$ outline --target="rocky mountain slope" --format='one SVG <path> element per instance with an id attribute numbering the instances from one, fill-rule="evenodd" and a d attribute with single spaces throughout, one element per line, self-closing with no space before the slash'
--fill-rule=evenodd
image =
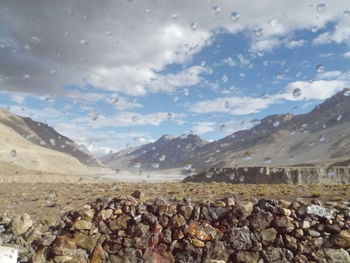
<path id="1" fill-rule="evenodd" d="M 347 91 L 338 93 L 317 106 L 310 112 L 302 115 L 280 114 L 268 116 L 261 120 L 259 124 L 250 129 L 238 131 L 217 141 L 209 143 L 204 141 L 195 135 L 190 135 L 186 138 L 168 136 L 164 136 L 154 143 L 145 145 L 135 148 L 127 149 L 117 153 L 106 156 L 103 161 L 106 165 L 117 168 L 134 165 L 135 168 L 151 168 L 153 163 L 155 168 L 164 169 L 168 168 L 183 167 L 184 163 L 201 171 L 209 168 L 267 166 L 275 167 L 282 166 L 325 166 L 335 163 L 350 160 L 350 98 Z M 163 156 L 167 157 L 162 162 Z"/>
<path id="2" fill-rule="evenodd" d="M 143 169 L 147 170 L 152 169 L 167 169 L 181 167 L 186 165 L 187 160 L 191 160 L 195 151 L 209 143 L 206 141 L 202 140 L 199 136 L 191 134 L 187 136 L 177 137 L 170 135 L 165 135 L 163 136 L 153 143 L 146 144 L 142 146 L 128 149 L 115 153 L 110 154 L 104 157 L 102 161 L 106 166 L 117 168 L 121 167 L 128 168 Z"/>
<path id="3" fill-rule="evenodd" d="M 18 116 L 13 114 L 6 110 L 0 108 L 0 123 L 12 129 L 17 133 L 27 140 L 37 145 L 56 151 L 70 155 L 74 157 L 79 160 L 83 164 L 89 166 L 100 166 L 100 161 L 98 160 L 85 148 L 76 144 L 70 139 L 60 134 L 54 129 L 46 124 L 39 122 L 34 121 L 30 118 Z"/>

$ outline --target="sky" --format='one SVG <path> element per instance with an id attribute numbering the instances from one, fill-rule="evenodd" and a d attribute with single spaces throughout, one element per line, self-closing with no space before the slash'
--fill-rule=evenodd
<path id="1" fill-rule="evenodd" d="M 216 140 L 239 130 L 250 128 L 267 115 L 288 113 L 299 114 L 307 112 L 327 98 L 350 87 L 350 1 L 278 0 L 255 1 L 251 0 L 103 0 L 99 1 L 73 0 L 0 0 L 0 107 L 7 108 L 13 113 L 47 123 L 61 133 L 99 155 L 155 141 L 164 134 L 180 135 L 194 133 L 209 141 Z"/>

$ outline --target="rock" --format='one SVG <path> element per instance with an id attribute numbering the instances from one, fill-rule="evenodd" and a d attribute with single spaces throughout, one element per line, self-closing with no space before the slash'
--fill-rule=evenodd
<path id="1" fill-rule="evenodd" d="M 297 249 L 297 239 L 294 237 L 290 235 L 286 234 L 284 237 L 284 243 L 286 247 L 287 248 L 291 250 L 296 251 Z"/>
<path id="2" fill-rule="evenodd" d="M 105 210 L 105 209 L 100 212 L 100 218 L 101 216 L 102 220 L 106 220 L 105 221 L 109 219 L 113 216 L 113 210 L 111 209 L 107 209 Z"/>
<path id="3" fill-rule="evenodd" d="M 309 229 L 311 227 L 311 223 L 308 221 L 304 220 L 302 223 L 301 227 L 303 228 L 301 229 Z"/>
<path id="4" fill-rule="evenodd" d="M 248 252 L 240 251 L 239 253 L 238 251 L 236 258 L 238 263 L 258 263 L 260 258 L 260 257 L 258 252 Z"/>
<path id="5" fill-rule="evenodd" d="M 161 244 L 159 245 L 153 249 L 151 248 L 147 248 L 144 253 L 143 258 L 145 263 L 153 263 L 157 262 L 166 263 L 175 263 L 175 261 L 173 255 L 168 251 L 166 246 L 163 244 Z"/>
<path id="6" fill-rule="evenodd" d="M 271 247 L 270 246 L 265 250 L 263 252 L 263 256 L 268 263 L 289 263 L 292 261 L 293 257 L 293 253 L 289 250 L 288 249 Z"/>
<path id="7" fill-rule="evenodd" d="M 173 239 L 178 240 L 184 238 L 184 234 L 182 230 L 181 229 L 178 229 L 174 230 L 172 237 L 173 235 Z"/>
<path id="8" fill-rule="evenodd" d="M 84 220 L 79 220 L 77 221 L 73 224 L 73 227 L 78 230 L 90 230 L 92 227 L 92 223 Z"/>
<path id="9" fill-rule="evenodd" d="M 111 221 L 110 224 L 110 229 L 112 230 L 127 229 L 128 223 L 131 219 L 131 217 L 130 216 L 126 214 L 122 214 L 117 218 Z"/>
<path id="10" fill-rule="evenodd" d="M 176 215 L 172 217 L 171 220 L 172 224 L 177 227 L 180 227 L 186 224 L 186 222 L 185 218 L 181 215 Z"/>
<path id="11" fill-rule="evenodd" d="M 142 191 L 137 190 L 132 193 L 132 197 L 139 199 L 140 199 L 144 197 L 144 193 L 140 192 Z"/>
<path id="12" fill-rule="evenodd" d="M 284 216 L 280 217 L 275 218 L 276 226 L 280 228 L 282 232 L 284 232 L 289 233 L 293 231 L 295 227 L 292 222 L 293 222 L 292 218 Z"/>
<path id="13" fill-rule="evenodd" d="M 282 206 L 284 208 L 289 208 L 291 206 L 291 202 L 290 202 L 286 200 L 282 200 L 282 199 L 278 201 L 278 204 Z"/>
<path id="14" fill-rule="evenodd" d="M 94 250 L 91 257 L 91 263 L 105 263 L 106 256 L 104 251 L 102 247 L 99 244 Z"/>
<path id="15" fill-rule="evenodd" d="M 319 232 L 312 229 L 308 229 L 308 234 L 312 237 L 320 237 L 321 235 Z"/>
<path id="16" fill-rule="evenodd" d="M 343 249 L 337 249 L 325 248 L 324 251 L 325 254 L 329 263 L 350 263 L 350 257 L 348 252 Z"/>
<path id="17" fill-rule="evenodd" d="M 27 231 L 33 224 L 33 222 L 29 214 L 25 213 L 23 213 L 25 214 L 17 215 L 12 219 L 11 224 L 11 231 L 16 235 L 21 235 L 27 232 Z"/>
<path id="18" fill-rule="evenodd" d="M 192 206 L 188 205 L 185 206 L 184 204 L 182 207 L 181 205 L 178 209 L 183 216 L 188 220 L 190 219 L 192 214 L 193 208 Z"/>
<path id="19" fill-rule="evenodd" d="M 269 226 L 273 219 L 272 213 L 264 211 L 259 211 L 258 213 L 253 216 L 250 222 L 251 226 L 256 229 L 261 230 L 262 230 L 268 227 Z"/>
<path id="20" fill-rule="evenodd" d="M 319 217 L 329 219 L 333 219 L 334 217 L 335 209 L 328 208 L 322 207 L 318 205 L 311 205 L 307 207 L 306 212 L 307 214 L 311 215 L 315 215 Z"/>
<path id="21" fill-rule="evenodd" d="M 301 254 L 297 254 L 294 259 L 294 263 L 309 263 L 309 260 L 308 259 L 305 255 Z"/>
<path id="22" fill-rule="evenodd" d="M 232 248 L 233 248 L 238 251 L 247 250 L 248 250 L 252 247 L 252 243 L 250 235 L 251 234 L 248 227 L 246 226 L 239 228 L 232 228 L 230 232 L 229 241 L 231 244 L 232 242 Z"/>
<path id="23" fill-rule="evenodd" d="M 260 232 L 262 239 L 262 241 L 266 244 L 272 242 L 276 239 L 277 231 L 273 228 L 270 228 L 263 230 Z"/>
<path id="24" fill-rule="evenodd" d="M 75 240 L 66 236 L 58 236 L 55 241 L 52 247 L 51 252 L 56 255 L 61 256 L 71 256 L 75 254 L 76 246 Z"/>
<path id="25" fill-rule="evenodd" d="M 339 234 L 336 235 L 333 241 L 336 246 L 343 248 L 349 248 L 350 246 L 350 232 L 346 230 L 342 230 Z"/>
<path id="26" fill-rule="evenodd" d="M 198 247 L 200 248 L 205 246 L 205 243 L 204 242 L 200 240 L 195 238 L 191 238 L 190 241 L 192 242 L 190 243 L 194 245 L 192 246 Z"/>
<path id="27" fill-rule="evenodd" d="M 290 216 L 292 212 L 290 209 L 284 208 L 280 208 L 280 211 L 282 215 L 286 216 Z"/>
<path id="28" fill-rule="evenodd" d="M 83 249 L 91 252 L 95 247 L 100 236 L 101 235 L 95 235 L 89 236 L 83 233 L 79 232 L 77 233 L 76 233 L 74 237 L 74 241 L 76 244 L 76 246 Z"/>
<path id="29" fill-rule="evenodd" d="M 188 228 L 188 233 L 194 237 L 200 240 L 206 241 L 208 240 L 212 240 L 215 238 L 216 234 L 216 229 L 209 225 L 210 224 L 205 224 L 201 225 L 198 223 L 191 223 Z"/>
<path id="30" fill-rule="evenodd" d="M 216 200 L 218 201 L 214 201 L 213 206 L 216 207 L 226 207 L 226 203 L 225 202 L 221 200 Z"/>
<path id="31" fill-rule="evenodd" d="M 88 263 L 89 261 L 88 256 L 85 250 L 79 249 L 77 249 L 75 254 L 70 261 L 66 262 L 69 263 Z"/>
<path id="32" fill-rule="evenodd" d="M 311 242 L 314 247 L 322 247 L 322 246 L 324 242 L 322 237 L 317 237 L 319 238 L 313 238 Z"/>
<path id="33" fill-rule="evenodd" d="M 248 201 L 246 201 L 244 202 L 238 203 L 234 208 L 234 213 L 243 218 L 245 218 L 249 216 L 252 213 L 253 209 L 253 203 Z"/>

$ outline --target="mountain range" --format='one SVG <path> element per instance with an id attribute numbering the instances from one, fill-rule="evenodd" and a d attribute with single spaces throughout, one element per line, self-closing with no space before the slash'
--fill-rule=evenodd
<path id="1" fill-rule="evenodd" d="M 336 162 L 347 162 L 350 158 L 350 98 L 348 90 L 344 90 L 315 107 L 311 112 L 299 115 L 285 114 L 276 114 L 265 117 L 256 125 L 250 129 L 238 131 L 219 140 L 211 142 L 206 141 L 195 135 L 177 137 L 170 135 L 164 135 L 155 142 L 109 154 L 100 159 L 105 166 L 116 168 L 143 169 L 148 170 L 177 168 L 203 170 L 215 167 L 280 166 L 320 166 L 329 165 Z"/>

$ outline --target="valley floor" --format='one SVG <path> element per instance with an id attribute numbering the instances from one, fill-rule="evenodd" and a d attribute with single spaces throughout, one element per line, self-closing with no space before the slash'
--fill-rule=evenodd
<path id="1" fill-rule="evenodd" d="M 87 203 L 93 201 L 97 198 L 120 197 L 125 197 L 132 194 L 136 190 L 140 190 L 144 195 L 144 200 L 153 199 L 160 197 L 175 201 L 187 197 L 193 200 L 212 200 L 231 195 L 235 195 L 242 200 L 248 200 L 254 198 L 269 198 L 291 200 L 297 198 L 316 199 L 326 201 L 331 201 L 350 200 L 350 185 L 301 185 L 263 184 L 259 185 L 247 184 L 207 183 L 176 183 L 172 182 L 164 183 L 131 183 L 116 182 L 112 183 L 39 183 L 33 184 L 11 183 L 0 183 L 0 215 L 6 214 L 10 216 L 21 213 L 29 213 L 34 220 L 57 220 L 62 213 L 75 209 L 80 208 Z"/>

